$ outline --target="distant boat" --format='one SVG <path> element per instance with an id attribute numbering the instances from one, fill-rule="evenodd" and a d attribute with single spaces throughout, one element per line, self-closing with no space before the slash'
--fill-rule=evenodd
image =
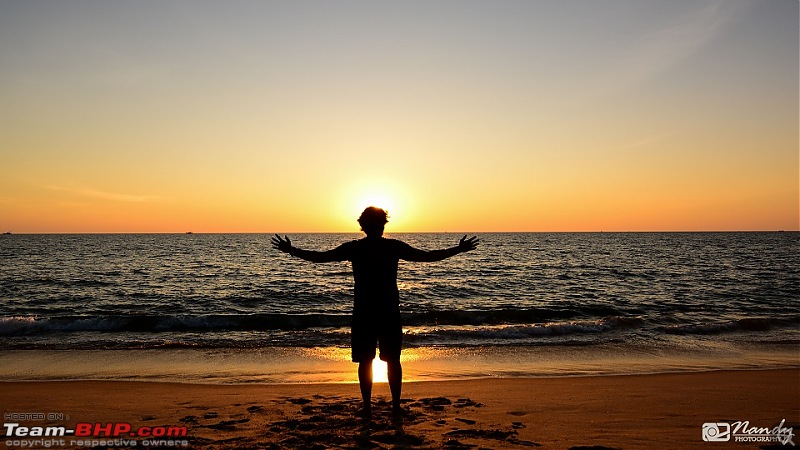
<path id="1" fill-rule="evenodd" d="M 8 231 L 2 234 L 6 235 L 10 235 L 13 234 L 9 231 Z"/>
<path id="2" fill-rule="evenodd" d="M 194 232 L 189 231 L 185 233 L 188 235 L 194 234 L 192 233 Z"/>

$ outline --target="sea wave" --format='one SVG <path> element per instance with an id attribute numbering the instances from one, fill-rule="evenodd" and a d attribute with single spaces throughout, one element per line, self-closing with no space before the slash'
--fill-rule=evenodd
<path id="1" fill-rule="evenodd" d="M 295 331 L 349 327 L 352 317 L 348 314 L 273 314 L 168 315 L 100 315 L 44 317 L 34 316 L 16 316 L 0 318 L 0 336 L 26 336 L 53 333 L 88 332 L 156 332 L 251 331 Z M 593 317 L 580 310 L 509 310 L 476 311 L 460 311 L 446 310 L 403 314 L 404 326 L 444 330 L 450 327 L 460 333 L 479 335 L 487 329 L 502 329 L 505 334 L 550 335 L 565 332 L 600 331 L 611 329 L 638 328 L 650 322 L 639 316 L 611 315 Z M 734 320 L 685 323 L 655 326 L 655 330 L 668 334 L 714 334 L 743 331 L 756 332 L 797 326 L 800 322 L 800 316 L 772 318 L 759 317 Z"/>
<path id="2" fill-rule="evenodd" d="M 553 322 L 541 324 L 510 325 L 466 326 L 424 327 L 417 329 L 411 329 L 410 334 L 412 338 L 421 339 L 434 339 L 477 340 L 488 341 L 508 339 L 527 339 L 542 336 L 557 336 L 601 333 L 614 330 L 637 327 L 644 322 L 641 318 L 631 317 L 607 317 L 603 319 L 560 322 Z"/>
<path id="3" fill-rule="evenodd" d="M 107 332 L 226 331 L 298 330 L 314 328 L 339 327 L 349 325 L 350 315 L 316 314 L 266 314 L 236 315 L 225 315 L 181 316 L 137 315 L 64 316 L 58 317 L 32 317 L 28 316 L 0 318 L 0 336 L 9 336 L 39 334 L 54 332 L 82 332 L 86 331 Z"/>
<path id="4" fill-rule="evenodd" d="M 181 330 L 143 332 L 127 325 L 118 318 L 93 322 L 89 320 L 71 321 L 19 317 L 0 319 L 0 331 L 6 334 L 2 337 L 5 349 L 148 349 L 183 348 L 230 348 L 289 347 L 348 346 L 350 342 L 350 330 L 348 326 L 307 328 L 298 330 L 267 329 L 259 330 L 231 330 L 230 328 L 200 329 L 200 322 L 194 322 L 195 328 L 189 329 L 185 321 Z M 452 346 L 456 347 L 555 344 L 569 345 L 603 333 L 635 327 L 642 319 L 609 317 L 604 319 L 555 322 L 536 324 L 492 325 L 432 325 L 405 327 L 405 346 Z M 206 318 L 204 326 L 216 325 Z"/>
<path id="5" fill-rule="evenodd" d="M 55 333 L 84 332 L 172 332 L 235 331 L 295 331 L 349 327 L 352 317 L 348 314 L 274 314 L 182 315 L 99 315 L 47 317 L 19 316 L 0 318 L 0 336 L 25 336 Z M 556 332 L 561 328 L 553 328 L 553 321 L 566 320 L 564 327 L 616 327 L 637 326 L 642 320 L 635 317 L 608 316 L 604 319 L 585 322 L 568 322 L 585 316 L 586 311 L 564 310 L 549 311 L 535 310 L 450 311 L 443 310 L 404 314 L 403 321 L 407 327 L 466 326 L 494 326 L 501 325 L 508 330 L 523 330 L 529 327 L 534 334 L 546 329 L 548 335 Z"/>
<path id="6" fill-rule="evenodd" d="M 542 323 L 557 320 L 562 320 L 592 317 L 615 317 L 624 315 L 621 311 L 611 307 L 586 305 L 588 306 L 568 308 L 502 308 L 482 310 L 475 309 L 455 310 L 433 310 L 403 314 L 404 324 L 411 326 L 432 324 L 439 325 L 489 325 Z"/>
<path id="7" fill-rule="evenodd" d="M 706 335 L 748 331 L 751 332 L 760 332 L 773 330 L 779 328 L 791 327 L 800 324 L 800 316 L 768 318 L 764 317 L 745 318 L 727 321 L 713 321 L 697 323 L 681 324 L 660 327 L 659 331 L 670 334 L 683 335 Z"/>
<path id="8" fill-rule="evenodd" d="M 6 349 L 147 349 L 192 348 L 232 348 L 348 346 L 350 342 L 349 315 L 328 315 L 318 314 L 300 315 L 265 314 L 242 316 L 165 317 L 153 316 L 67 317 L 45 318 L 26 316 L 0 318 L 0 341 Z M 688 324 L 665 326 L 653 324 L 648 318 L 635 316 L 609 316 L 601 318 L 572 319 L 520 324 L 441 324 L 405 325 L 405 346 L 462 347 L 482 346 L 593 345 L 614 342 L 634 342 L 672 335 L 699 335 L 746 332 L 750 339 L 768 339 L 764 342 L 774 343 L 774 338 L 795 340 L 800 317 L 778 318 L 751 318 L 727 322 Z"/>

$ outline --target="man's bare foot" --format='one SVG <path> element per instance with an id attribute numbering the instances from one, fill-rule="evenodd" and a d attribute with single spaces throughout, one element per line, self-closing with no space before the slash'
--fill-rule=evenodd
<path id="1" fill-rule="evenodd" d="M 364 423 L 370 423 L 372 419 L 372 411 L 370 406 L 365 406 L 360 410 L 359 414 L 361 417 Z"/>
<path id="2" fill-rule="evenodd" d="M 395 418 L 401 418 L 406 415 L 407 410 L 404 410 L 399 404 L 397 405 L 393 405 L 392 412 L 392 417 Z"/>

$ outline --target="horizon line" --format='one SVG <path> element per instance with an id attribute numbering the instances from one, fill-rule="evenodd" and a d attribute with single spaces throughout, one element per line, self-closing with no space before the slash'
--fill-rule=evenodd
<path id="1" fill-rule="evenodd" d="M 793 233 L 800 232 L 800 228 L 796 229 L 773 229 L 751 230 L 744 229 L 712 230 L 538 230 L 516 231 L 406 231 L 384 232 L 385 235 L 398 234 L 521 234 L 548 233 L 777 233 L 786 232 Z M 182 232 L 178 231 L 57 231 L 35 232 L 1 232 L 0 235 L 119 235 L 123 234 L 132 235 L 138 234 L 143 235 L 168 234 L 183 235 L 206 234 L 293 234 L 364 234 L 360 230 L 358 231 L 186 231 Z"/>

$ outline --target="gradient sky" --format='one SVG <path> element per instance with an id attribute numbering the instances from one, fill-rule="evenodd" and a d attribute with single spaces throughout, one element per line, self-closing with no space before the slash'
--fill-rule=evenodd
<path id="1" fill-rule="evenodd" d="M 359 231 L 354 219 L 369 202 L 389 209 L 389 231 L 499 231 L 798 230 L 800 217 L 798 142 L 798 0 L 706 0 L 354 1 L 80 1 L 0 0 L 0 232 L 253 232 Z"/>

